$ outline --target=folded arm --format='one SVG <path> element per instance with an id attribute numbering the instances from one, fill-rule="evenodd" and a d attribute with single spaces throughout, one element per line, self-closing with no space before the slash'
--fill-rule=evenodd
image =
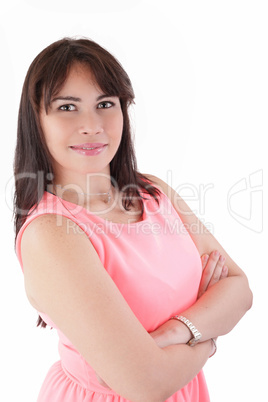
<path id="1" fill-rule="evenodd" d="M 218 260 L 222 255 L 221 268 L 228 266 L 228 276 L 224 279 L 219 281 L 219 270 L 215 270 L 215 278 L 211 277 L 215 285 L 208 288 L 196 302 L 196 303 L 185 311 L 179 313 L 189 319 L 198 329 L 202 334 L 202 341 L 224 335 L 230 331 L 238 322 L 252 305 L 252 293 L 249 287 L 246 275 L 230 257 L 219 243 L 198 219 L 179 195 L 170 187 L 164 182 L 156 177 L 147 175 L 170 199 L 185 226 L 188 228 L 189 233 L 201 256 L 207 255 L 212 260 Z M 168 322 L 164 328 L 169 334 L 174 342 L 178 339 L 186 343 L 191 337 L 190 332 L 185 325 L 179 322 Z M 191 227 L 196 229 L 191 233 Z M 212 274 L 208 270 L 208 275 Z"/>

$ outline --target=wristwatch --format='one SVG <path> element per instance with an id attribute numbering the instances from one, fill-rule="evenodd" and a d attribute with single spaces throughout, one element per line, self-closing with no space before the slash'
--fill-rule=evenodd
<path id="1" fill-rule="evenodd" d="M 186 325 L 192 334 L 193 336 L 187 343 L 187 345 L 192 346 L 196 345 L 200 340 L 202 336 L 202 335 L 192 323 L 188 319 L 183 316 L 179 316 L 177 315 L 171 318 L 172 319 L 176 319 Z"/>

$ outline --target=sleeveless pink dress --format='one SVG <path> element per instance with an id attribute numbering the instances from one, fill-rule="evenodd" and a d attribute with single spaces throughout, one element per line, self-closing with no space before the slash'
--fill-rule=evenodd
<path id="1" fill-rule="evenodd" d="M 138 319 L 147 331 L 151 332 L 174 315 L 184 311 L 196 301 L 202 270 L 200 257 L 198 251 L 167 196 L 161 192 L 159 207 L 152 197 L 145 193 L 143 220 L 132 224 L 121 224 L 108 221 L 91 213 L 87 210 L 77 205 L 63 200 L 49 193 L 45 192 L 43 197 L 37 208 L 28 217 L 17 237 L 17 255 L 22 267 L 20 247 L 22 235 L 26 227 L 32 220 L 41 215 L 50 213 L 58 215 L 59 225 L 62 216 L 70 219 L 69 231 L 73 230 L 76 224 L 85 232 L 95 248 L 103 265 L 117 286 Z M 51 367 L 46 377 L 39 393 L 38 402 L 127 402 L 126 399 L 99 384 L 93 369 L 83 357 L 77 351 L 68 339 L 53 323 L 46 314 L 40 314 L 45 322 L 58 331 L 60 360 Z M 202 370 L 193 380 L 168 399 L 167 402 L 209 402 L 209 396 Z"/>

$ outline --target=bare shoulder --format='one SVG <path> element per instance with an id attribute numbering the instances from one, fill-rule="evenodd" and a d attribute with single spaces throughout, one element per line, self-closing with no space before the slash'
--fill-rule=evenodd
<path id="1" fill-rule="evenodd" d="M 165 182 L 156 176 L 151 174 L 147 174 L 143 173 L 142 175 L 158 187 L 160 187 L 160 190 L 164 191 L 162 189 L 163 186 L 164 188 L 168 185 Z"/>
<path id="2" fill-rule="evenodd" d="M 154 184 L 168 197 L 179 214 L 182 218 L 185 216 L 185 220 L 184 218 L 183 221 L 187 220 L 187 216 L 192 215 L 194 214 L 183 199 L 174 189 L 161 179 L 159 177 L 149 174 L 144 174 L 144 176 Z"/>
<path id="3" fill-rule="evenodd" d="M 96 252 L 88 237 L 79 226 L 69 219 L 55 214 L 45 214 L 37 217 L 27 226 L 23 234 L 21 242 L 21 253 L 24 271 L 25 290 L 30 303 L 40 312 L 45 312 L 47 298 L 51 297 L 48 292 L 43 293 L 43 290 L 47 289 L 52 282 L 51 278 L 60 280 L 66 276 L 73 266 L 77 264 L 76 260 L 78 255 L 84 255 L 85 259 L 99 260 Z"/>
<path id="4" fill-rule="evenodd" d="M 209 235 L 209 232 L 183 199 L 174 189 L 161 179 L 155 176 L 146 174 L 145 176 L 154 184 L 168 197 L 179 216 L 196 244 L 197 248 L 199 249 L 200 253 L 205 252 L 201 248 L 200 240 L 201 234 L 205 235 Z M 202 239 L 204 240 L 205 238 L 203 235 Z M 194 228 L 196 230 L 191 230 Z"/>
<path id="5" fill-rule="evenodd" d="M 23 234 L 21 242 L 21 250 L 24 270 L 27 275 L 27 267 L 32 265 L 33 256 L 39 256 L 39 265 L 44 257 L 44 261 L 48 261 L 50 256 L 56 257 L 59 256 L 63 257 L 78 252 L 80 248 L 89 248 L 91 244 L 86 234 L 76 223 L 65 217 L 54 214 L 44 214 L 34 219 L 26 228 Z"/>
<path id="6" fill-rule="evenodd" d="M 41 215 L 32 220 L 25 230 L 22 237 L 22 247 L 26 246 L 30 242 L 31 244 L 35 243 L 36 246 L 41 246 L 47 241 L 52 241 L 52 239 L 59 239 L 65 236 L 66 240 L 74 235 L 80 234 L 80 238 L 85 237 L 86 239 L 86 234 L 79 227 L 75 222 L 63 216 L 49 213 L 47 214 Z"/>

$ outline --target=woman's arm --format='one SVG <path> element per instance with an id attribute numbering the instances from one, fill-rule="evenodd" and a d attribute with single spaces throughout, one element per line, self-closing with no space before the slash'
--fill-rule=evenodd
<path id="1" fill-rule="evenodd" d="M 127 399 L 136 402 L 158 402 L 163 401 L 186 384 L 198 373 L 214 350 L 213 344 L 210 340 L 192 348 L 186 345 L 175 345 L 160 349 L 137 319 L 103 266 L 94 248 L 85 233 L 80 230 L 68 232 L 68 219 L 63 218 L 61 226 L 57 226 L 57 215 L 44 215 L 31 222 L 24 232 L 21 245 L 25 279 L 26 292 L 31 303 L 40 311 L 48 315 L 55 324 L 67 337 L 108 386 Z"/>
<path id="2" fill-rule="evenodd" d="M 205 254 L 210 255 L 211 266 L 220 259 L 221 255 L 225 258 L 221 262 L 222 266 L 226 265 L 228 268 L 228 277 L 220 281 L 218 275 L 219 270 L 214 272 L 216 276 L 213 280 L 217 283 L 213 286 L 209 287 L 205 293 L 198 299 L 196 303 L 181 314 L 188 318 L 198 329 L 202 334 L 202 340 L 205 340 L 226 334 L 233 328 L 252 305 L 252 294 L 245 274 L 230 257 L 214 237 L 204 226 L 193 213 L 187 205 L 177 193 L 163 181 L 153 176 L 146 175 L 148 179 L 154 182 L 170 199 L 173 205 L 187 229 L 199 252 L 200 256 Z M 180 335 L 184 333 L 186 339 L 190 339 L 191 335 L 187 327 L 183 323 L 177 322 L 175 323 L 168 323 L 166 327 L 171 326 L 171 331 L 174 336 L 174 328 L 175 324 Z M 191 231 L 192 226 L 195 230 Z M 200 229 L 198 232 L 196 228 Z"/>

